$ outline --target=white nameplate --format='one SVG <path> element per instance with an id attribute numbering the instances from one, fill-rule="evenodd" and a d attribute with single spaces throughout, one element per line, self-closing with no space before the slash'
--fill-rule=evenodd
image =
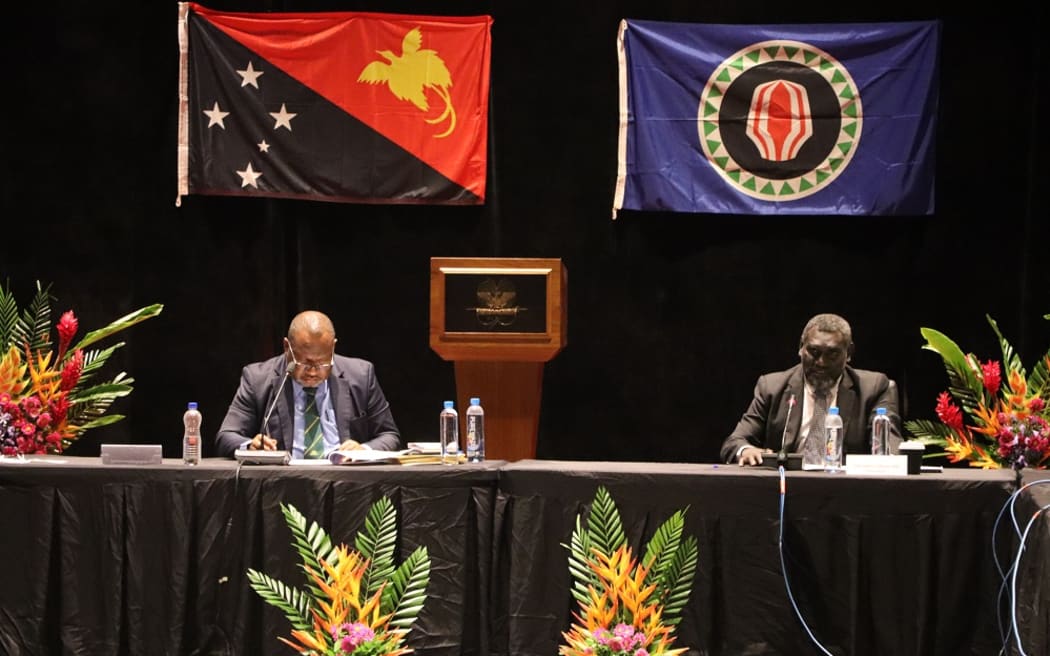
<path id="1" fill-rule="evenodd" d="M 100 450 L 103 465 L 162 465 L 162 445 L 122 444 L 102 444 Z"/>
<path id="2" fill-rule="evenodd" d="M 846 462 L 847 475 L 865 475 L 876 476 L 897 475 L 906 476 L 908 472 L 908 457 L 904 455 L 884 455 L 848 454 Z"/>

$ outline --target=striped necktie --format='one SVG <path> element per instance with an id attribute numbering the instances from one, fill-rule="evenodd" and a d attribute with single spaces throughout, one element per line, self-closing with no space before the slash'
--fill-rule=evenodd
<path id="1" fill-rule="evenodd" d="M 306 396 L 306 404 L 303 412 L 304 432 L 304 458 L 322 458 L 324 454 L 324 438 L 316 403 L 316 388 L 304 388 L 303 389 Z"/>
<path id="2" fill-rule="evenodd" d="M 824 461 L 825 439 L 825 430 L 824 425 L 828 407 L 828 395 L 814 392 L 814 410 L 809 425 L 808 433 L 804 443 L 803 451 L 804 455 L 804 464 L 822 466 Z"/>

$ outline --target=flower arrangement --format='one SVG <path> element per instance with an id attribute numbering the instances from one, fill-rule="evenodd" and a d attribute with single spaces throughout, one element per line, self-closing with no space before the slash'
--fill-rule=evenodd
<path id="1" fill-rule="evenodd" d="M 278 638 L 301 654 L 315 656 L 396 656 L 413 652 L 403 642 L 424 603 L 430 570 L 430 560 L 426 547 L 419 545 L 401 565 L 395 567 L 393 557 L 396 535 L 396 512 L 388 498 L 382 497 L 371 506 L 364 526 L 356 537 L 354 550 L 342 544 L 334 546 L 325 531 L 315 522 L 307 526 L 307 520 L 294 506 L 281 504 L 282 513 L 293 536 L 293 543 L 302 560 L 301 567 L 307 578 L 307 588 L 297 589 L 250 568 L 247 573 L 250 586 L 268 603 L 281 610 L 292 625 L 291 639 Z"/>
<path id="2" fill-rule="evenodd" d="M 986 315 L 987 320 L 998 338 L 1002 353 L 1002 361 L 988 360 L 982 363 L 973 353 L 964 354 L 957 344 L 939 331 L 922 327 L 921 332 L 928 342 L 923 348 L 938 353 L 943 360 L 949 379 L 949 390 L 939 394 L 935 410 L 939 421 L 917 420 L 905 422 L 905 428 L 921 442 L 941 447 L 950 463 L 967 461 L 971 467 L 987 468 L 1044 468 L 1050 460 L 1050 427 L 1047 408 L 1050 397 L 1050 350 L 1027 373 L 1021 361 L 992 318 Z"/>
<path id="3" fill-rule="evenodd" d="M 158 304 L 147 306 L 118 319 L 102 329 L 89 332 L 74 344 L 79 325 L 73 310 L 63 313 L 55 327 L 58 340 L 57 349 L 52 347 L 49 287 L 42 287 L 38 281 L 33 301 L 21 312 L 8 286 L 0 285 L 0 454 L 7 456 L 26 454 L 59 454 L 88 429 L 115 423 L 124 415 L 105 414 L 115 399 L 130 394 L 134 380 L 122 372 L 108 380 L 94 381 L 97 372 L 124 342 L 102 349 L 87 348 L 103 339 L 160 313 L 163 306 Z"/>
<path id="4" fill-rule="evenodd" d="M 686 648 L 672 649 L 674 627 L 679 623 L 681 610 L 687 603 L 695 575 L 698 551 L 696 538 L 691 536 L 683 540 L 684 510 L 676 512 L 658 528 L 648 544 L 640 563 L 635 557 L 626 540 L 618 510 L 607 490 L 599 486 L 585 527 L 579 514 L 569 547 L 569 570 L 574 580 L 572 593 L 579 605 L 571 630 L 562 634 L 566 643 L 559 648 L 559 656 L 671 656 L 685 652 Z"/>

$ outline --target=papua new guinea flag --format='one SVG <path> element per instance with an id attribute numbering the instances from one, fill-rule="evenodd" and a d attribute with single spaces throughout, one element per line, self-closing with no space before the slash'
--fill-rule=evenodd
<path id="1" fill-rule="evenodd" d="M 348 202 L 482 204 L 485 195 L 491 16 L 441 17 L 365 13 L 234 13 L 214 11 L 194 3 L 179 3 L 180 74 L 180 109 L 178 157 L 179 195 L 196 194 L 278 197 Z"/>
<path id="2" fill-rule="evenodd" d="M 737 25 L 691 24 L 622 20 L 618 38 L 620 69 L 620 126 L 617 181 L 613 211 L 624 209 L 743 214 L 918 215 L 933 213 L 939 33 L 940 22 L 795 25 Z"/>

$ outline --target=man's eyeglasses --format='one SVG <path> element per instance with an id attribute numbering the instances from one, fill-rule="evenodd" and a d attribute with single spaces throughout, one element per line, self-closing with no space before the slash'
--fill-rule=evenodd
<path id="1" fill-rule="evenodd" d="M 325 372 L 331 369 L 334 363 L 334 352 L 331 359 L 328 363 L 304 363 L 297 360 L 291 345 L 289 341 L 288 346 L 289 351 L 293 363 L 296 367 L 305 370 L 311 370 Z"/>

